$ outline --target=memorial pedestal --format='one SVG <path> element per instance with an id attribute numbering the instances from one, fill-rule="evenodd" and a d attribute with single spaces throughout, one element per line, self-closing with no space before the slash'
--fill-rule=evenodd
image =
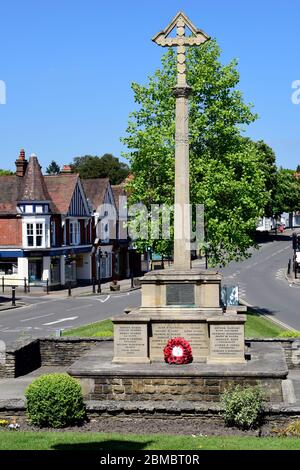
<path id="1" fill-rule="evenodd" d="M 188 271 L 167 270 L 148 273 L 141 279 L 142 293 L 142 306 L 128 313 L 113 319 L 114 327 L 114 363 L 137 363 L 164 362 L 164 356 L 163 351 L 169 339 L 179 337 L 186 339 L 190 344 L 192 349 L 194 362 L 207 363 L 245 363 L 244 333 L 245 315 L 238 315 L 231 311 L 229 315 L 225 314 L 220 305 L 220 293 L 221 277 L 216 271 L 201 271 L 192 269 Z"/>

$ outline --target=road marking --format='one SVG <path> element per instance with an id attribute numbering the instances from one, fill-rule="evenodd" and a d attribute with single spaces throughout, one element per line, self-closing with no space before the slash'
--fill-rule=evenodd
<path id="1" fill-rule="evenodd" d="M 55 313 L 51 313 L 49 314 L 38 316 L 33 317 L 21 320 L 19 321 L 21 322 L 25 322 L 38 319 L 43 318 L 57 314 Z"/>
<path id="2" fill-rule="evenodd" d="M 43 324 L 43 326 L 49 326 L 54 324 L 61 323 L 67 321 L 72 321 L 78 318 L 78 316 L 73 317 L 65 318 L 52 322 L 48 322 L 50 323 Z"/>
<path id="3" fill-rule="evenodd" d="M 129 296 L 130 294 L 130 292 L 126 293 L 124 293 L 119 295 L 115 295 L 112 297 L 117 298 L 118 298 L 126 296 Z"/>
<path id="4" fill-rule="evenodd" d="M 66 309 L 67 312 L 75 310 L 83 309 L 84 308 L 93 307 L 93 304 L 88 304 L 86 305 L 81 306 L 70 308 L 71 309 Z"/>
<path id="5" fill-rule="evenodd" d="M 106 302 L 108 299 L 109 301 L 110 295 L 107 295 L 104 299 L 98 298 L 100 299 L 96 299 L 96 300 L 101 302 L 102 303 Z"/>

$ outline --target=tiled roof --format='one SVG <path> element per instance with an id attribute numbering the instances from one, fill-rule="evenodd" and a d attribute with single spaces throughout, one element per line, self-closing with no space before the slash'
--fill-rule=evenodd
<path id="1" fill-rule="evenodd" d="M 0 176 L 0 214 L 17 214 L 16 208 L 16 204 L 19 197 L 19 193 L 21 188 L 21 181 L 22 179 L 14 175 L 10 176 Z"/>
<path id="2" fill-rule="evenodd" d="M 0 176 L 0 215 L 12 215 L 17 213 L 17 203 L 20 201 L 49 201 L 52 214 L 53 213 L 67 214 L 69 209 L 74 191 L 79 178 L 79 174 L 70 174 L 50 176 L 44 176 L 37 171 L 36 166 L 36 162 L 34 162 L 34 167 L 30 172 L 29 176 L 20 177 L 16 176 Z"/>
<path id="3" fill-rule="evenodd" d="M 111 186 L 115 202 L 118 213 L 120 210 L 120 203 L 124 206 L 124 202 L 126 197 L 126 193 L 124 189 L 124 185 L 123 183 L 118 185 L 113 185 Z M 122 207 L 121 209 L 124 209 L 124 207 Z M 120 199 L 121 197 L 121 201 Z M 123 200 L 123 204 L 122 203 Z"/>
<path id="4" fill-rule="evenodd" d="M 62 175 L 44 176 L 45 183 L 50 197 L 53 203 L 53 211 L 56 213 L 67 214 L 69 209 L 74 191 L 79 178 L 79 174 L 64 174 Z"/>
<path id="5" fill-rule="evenodd" d="M 25 175 L 22 182 L 22 188 L 21 192 L 19 196 L 19 200 L 24 201 L 49 201 L 50 199 L 45 183 L 38 160 L 36 156 L 31 156 L 29 160 Z"/>
<path id="6" fill-rule="evenodd" d="M 109 178 L 97 178 L 95 179 L 85 179 L 81 180 L 83 188 L 87 197 L 93 208 L 96 211 L 100 205 L 104 204 L 104 199 L 107 188 L 109 184 Z"/>

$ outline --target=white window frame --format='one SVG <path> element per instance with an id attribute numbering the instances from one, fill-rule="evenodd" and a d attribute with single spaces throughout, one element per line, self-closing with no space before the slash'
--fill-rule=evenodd
<path id="1" fill-rule="evenodd" d="M 32 221 L 26 221 L 25 226 L 25 246 L 28 248 L 45 248 L 45 221 L 34 221 L 30 220 Z M 29 244 L 29 237 L 33 237 L 33 245 Z M 37 244 L 37 240 L 40 236 L 41 240 L 40 244 Z M 29 226 L 30 228 L 30 233 L 29 230 Z"/>
<path id="2" fill-rule="evenodd" d="M 69 231 L 70 245 L 74 245 L 75 246 L 80 245 L 81 239 L 81 235 L 80 224 L 78 220 L 70 220 L 70 227 Z"/>
<path id="3" fill-rule="evenodd" d="M 56 246 L 56 223 L 55 221 L 51 221 L 51 231 L 50 236 L 51 244 L 52 246 Z"/>

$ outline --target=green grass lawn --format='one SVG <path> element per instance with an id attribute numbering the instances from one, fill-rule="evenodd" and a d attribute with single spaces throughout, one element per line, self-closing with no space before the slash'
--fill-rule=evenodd
<path id="1" fill-rule="evenodd" d="M 275 338 L 280 336 L 286 331 L 271 321 L 256 313 L 250 310 L 247 315 L 246 332 L 246 337 L 262 337 Z M 62 336 L 96 337 L 106 337 L 113 336 L 113 324 L 111 320 L 106 320 L 73 329 L 64 331 Z"/>
<path id="2" fill-rule="evenodd" d="M 103 321 L 97 322 L 73 329 L 67 330 L 63 332 L 63 336 L 89 337 L 108 337 L 113 336 L 113 325 L 112 321 L 108 319 Z"/>
<path id="3" fill-rule="evenodd" d="M 300 450 L 300 439 L 296 438 L 268 437 L 269 438 L 247 437 L 203 437 L 181 436 L 155 435 L 133 435 L 73 432 L 42 432 L 0 431 L 0 450 L 86 450 L 90 451 L 95 450 L 99 451 L 134 450 Z"/>
<path id="4" fill-rule="evenodd" d="M 262 337 L 275 338 L 281 335 L 287 331 L 273 322 L 266 318 L 250 310 L 249 310 L 247 314 L 247 320 L 245 330 L 245 335 L 249 338 L 253 337 L 258 338 Z"/>

